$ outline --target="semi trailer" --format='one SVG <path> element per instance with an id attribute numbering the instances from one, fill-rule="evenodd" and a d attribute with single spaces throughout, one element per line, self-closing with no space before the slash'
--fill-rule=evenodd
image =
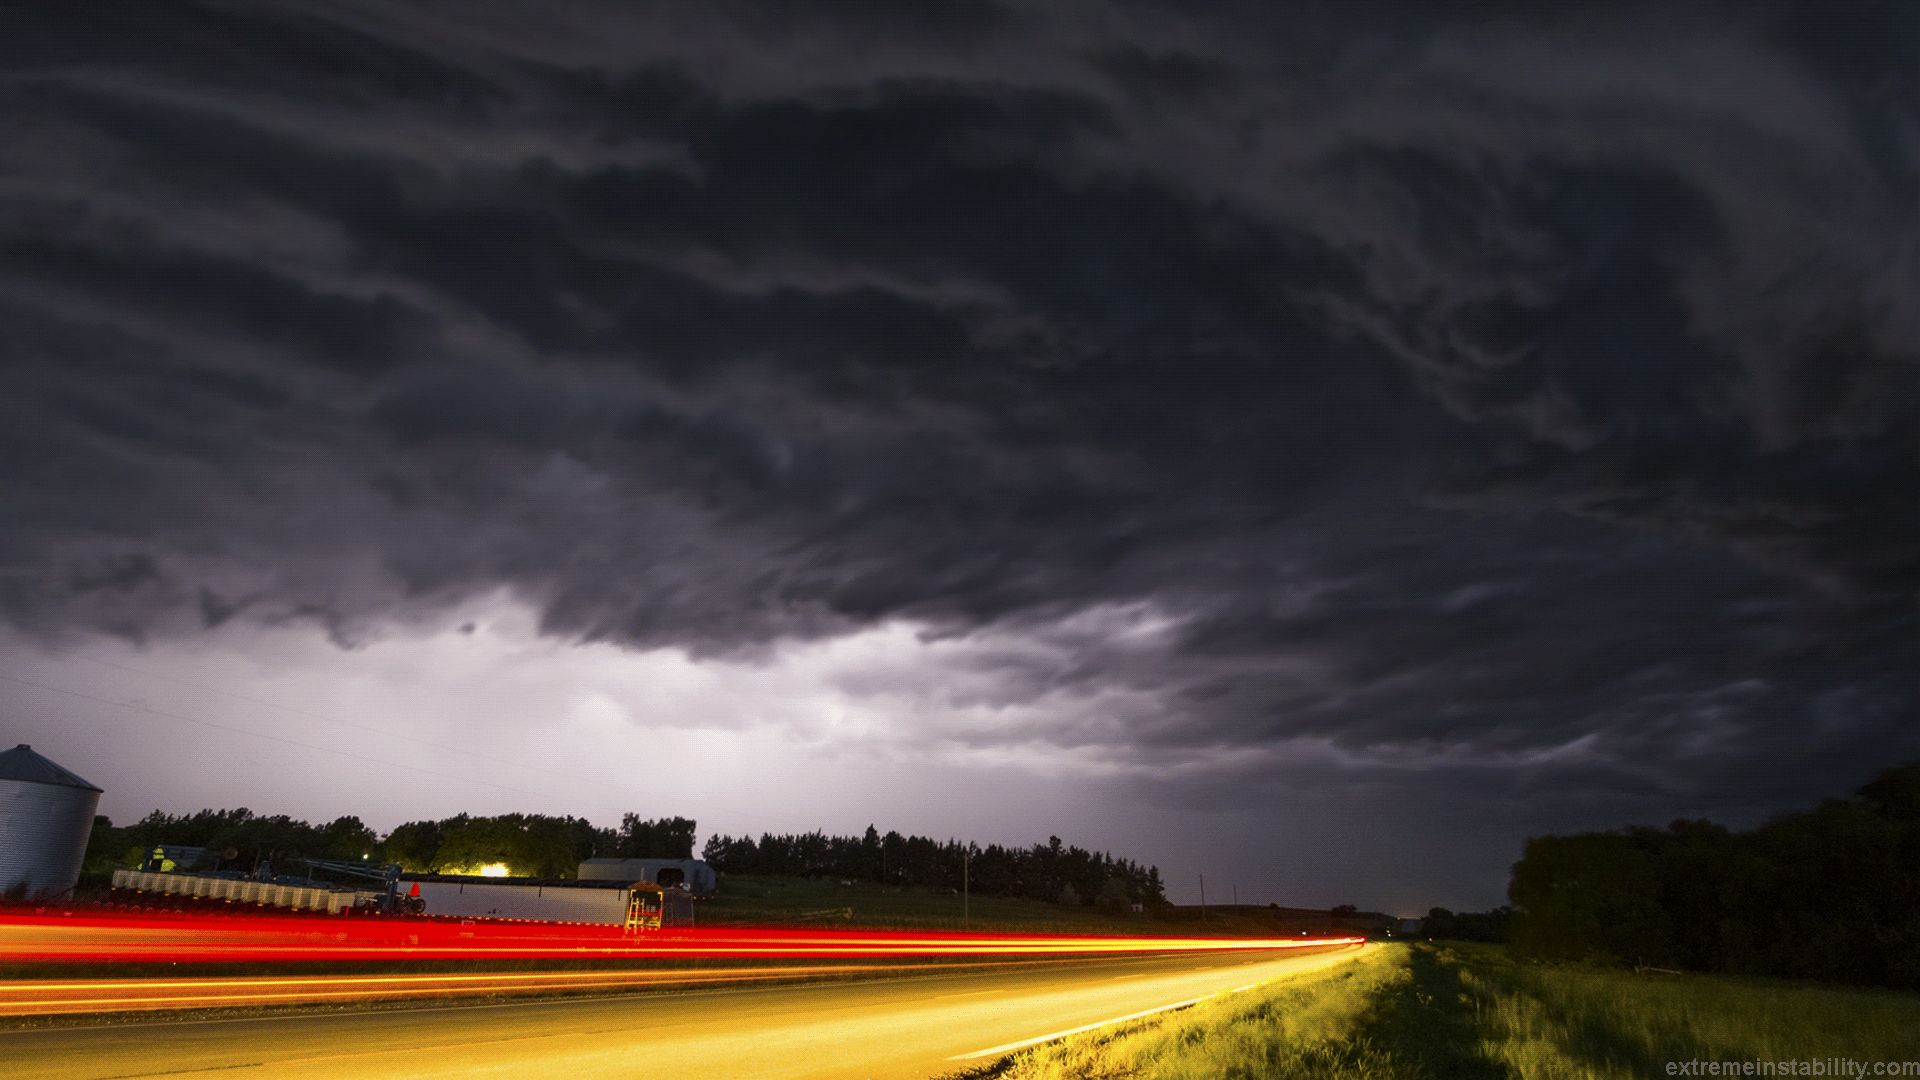
<path id="1" fill-rule="evenodd" d="M 504 880 L 496 878 L 446 875 L 401 875 L 396 888 L 413 913 L 429 917 L 514 920 L 618 926 L 631 930 L 650 930 L 691 924 L 691 899 L 683 889 L 664 889 L 650 882 L 575 880 Z"/>
<path id="2" fill-rule="evenodd" d="M 683 888 L 664 888 L 651 882 L 508 879 L 446 875 L 405 874 L 393 866 L 385 874 L 377 868 L 365 873 L 370 878 L 385 877 L 378 888 L 331 885 L 316 881 L 258 880 L 235 873 L 195 873 L 116 870 L 112 881 L 115 894 L 133 903 L 241 905 L 330 914 L 354 913 L 439 918 L 509 920 L 598 925 L 645 931 L 693 925 L 692 898 Z"/>
<path id="3" fill-rule="evenodd" d="M 323 884 L 295 884 L 284 881 L 261 881 L 238 874 L 159 872 L 121 869 L 113 872 L 111 885 L 117 894 L 202 902 L 218 902 L 334 914 L 355 910 L 370 910 L 378 904 L 379 891 L 333 887 Z"/>

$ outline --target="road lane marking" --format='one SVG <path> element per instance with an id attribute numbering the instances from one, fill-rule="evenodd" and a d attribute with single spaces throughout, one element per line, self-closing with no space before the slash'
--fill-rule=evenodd
<path id="1" fill-rule="evenodd" d="M 949 1061 L 960 1061 L 1000 1055 L 1031 1046 L 1059 1039 L 1116 1024 L 1194 1005 L 1217 995 L 1204 995 L 1193 998 L 1056 1032 L 950 1057 Z"/>

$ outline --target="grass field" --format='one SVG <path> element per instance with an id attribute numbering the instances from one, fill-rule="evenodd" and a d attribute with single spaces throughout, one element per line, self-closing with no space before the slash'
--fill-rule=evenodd
<path id="1" fill-rule="evenodd" d="M 1381 945 L 1342 968 L 1304 975 L 1177 1012 L 1042 1047 L 960 1075 L 1025 1080 L 1081 1078 L 1356 1078 L 1360 1080 L 1627 1080 L 1668 1075 L 1668 1061 L 1780 1061 L 1845 1058 L 1861 1061 L 1920 1061 L 1920 995 L 1705 976 L 1637 975 L 1629 971 L 1517 964 L 1497 948 Z"/>
<path id="2" fill-rule="evenodd" d="M 838 880 L 727 874 L 716 897 L 696 904 L 696 917 L 700 925 L 805 925 L 940 930 L 963 929 L 1044 932 L 1131 934 L 1168 932 L 1164 925 L 1142 915 L 1118 916 L 1090 907 L 1066 907 L 1042 901 L 973 895 L 964 902 L 960 894 L 915 887 L 889 886 L 859 880 L 845 885 Z"/>
<path id="3" fill-rule="evenodd" d="M 1095 907 L 1067 907 L 1039 900 L 973 895 L 964 904 L 960 894 L 920 887 L 890 886 L 864 881 L 726 874 L 717 896 L 696 905 L 699 925 L 806 925 L 938 930 L 959 929 L 1100 934 L 1268 936 L 1352 932 L 1357 924 L 1337 924 L 1322 910 L 1213 907 L 1203 920 L 1194 908 L 1167 908 L 1158 916 L 1112 914 Z"/>

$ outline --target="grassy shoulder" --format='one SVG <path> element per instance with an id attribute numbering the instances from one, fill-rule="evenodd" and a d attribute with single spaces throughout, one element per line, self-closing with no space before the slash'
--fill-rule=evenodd
<path id="1" fill-rule="evenodd" d="M 1920 995 L 1722 977 L 1637 975 L 1623 970 L 1517 964 L 1496 947 L 1375 945 L 1352 964 L 1286 979 L 1269 986 L 1027 1051 L 965 1075 L 1023 1080 L 1234 1077 L 1319 1078 L 1617 1080 L 1666 1075 L 1668 1061 L 1790 1061 L 1840 1057 L 1863 1061 L 1920 1061 Z"/>
<path id="2" fill-rule="evenodd" d="M 1920 1061 L 1920 995 L 1796 982 L 1723 976 L 1640 974 L 1613 968 L 1520 963 L 1495 946 L 1454 946 L 1434 951 L 1437 958 L 1460 969 L 1463 987 L 1474 1003 L 1489 1052 L 1516 1076 L 1623 1078 L 1664 1074 L 1667 1061 L 1783 1061 L 1836 1058 L 1870 1061 Z"/>
<path id="3" fill-rule="evenodd" d="M 1359 1026 L 1376 1001 L 1406 979 L 1405 948 L 1372 945 L 1356 959 L 1334 967 L 1303 973 L 1259 988 L 1025 1051 L 984 1067 L 953 1075 L 955 1080 L 1061 1080 L 1091 1077 L 1265 1077 L 1270 1076 L 1389 1077 L 1379 1054 L 1355 1039 Z"/>

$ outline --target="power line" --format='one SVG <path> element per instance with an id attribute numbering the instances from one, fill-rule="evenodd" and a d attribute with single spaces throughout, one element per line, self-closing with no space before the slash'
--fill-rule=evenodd
<path id="1" fill-rule="evenodd" d="M 403 763 L 331 748 L 284 737 L 246 729 L 152 707 L 38 682 L 0 671 L 0 679 L 34 688 L 209 728 L 252 737 L 368 763 L 386 766 L 462 783 L 475 784 L 545 799 L 558 798 L 547 793 L 444 773 Z"/>
<path id="2" fill-rule="evenodd" d="M 130 673 L 173 682 L 248 703 L 275 709 L 327 723 L 409 742 L 441 751 L 463 754 L 485 762 L 563 777 L 571 776 L 561 771 L 495 757 L 455 745 L 439 743 L 373 726 L 355 723 L 295 706 L 282 704 L 165 673 L 151 671 L 91 656 L 82 656 L 88 662 Z"/>

